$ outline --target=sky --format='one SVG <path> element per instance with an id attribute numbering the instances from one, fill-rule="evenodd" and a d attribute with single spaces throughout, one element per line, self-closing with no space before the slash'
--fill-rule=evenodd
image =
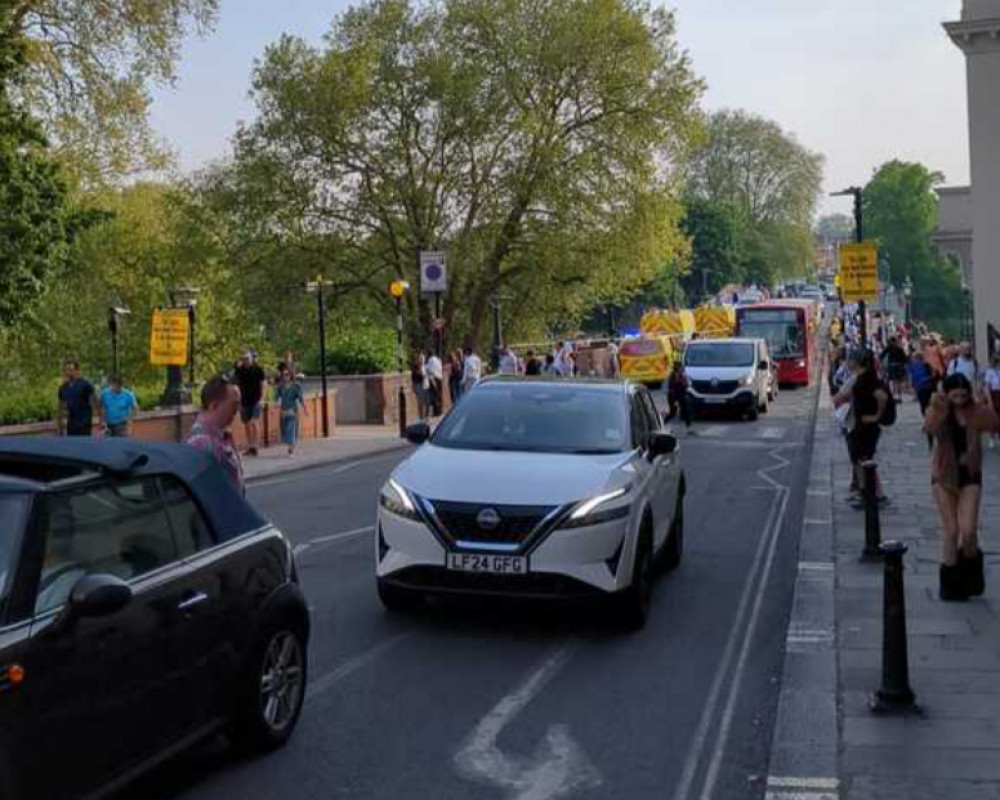
<path id="1" fill-rule="evenodd" d="M 705 108 L 742 108 L 775 120 L 804 145 L 826 157 L 826 188 L 829 192 L 866 182 L 879 165 L 892 158 L 919 161 L 944 174 L 947 185 L 967 184 L 969 171 L 964 55 L 947 39 L 940 23 L 960 18 L 961 0 L 668 0 L 666 6 L 676 9 L 679 41 L 691 56 L 694 70 L 706 83 Z M 226 156 L 238 122 L 253 119 L 254 109 L 248 95 L 253 62 L 281 35 L 288 32 L 318 45 L 347 0 L 222 0 L 218 28 L 205 39 L 188 39 L 183 49 L 177 85 L 155 91 L 152 119 L 155 129 L 176 150 L 182 170 L 191 170 Z M 849 211 L 849 199 L 824 198 L 822 212 Z"/>

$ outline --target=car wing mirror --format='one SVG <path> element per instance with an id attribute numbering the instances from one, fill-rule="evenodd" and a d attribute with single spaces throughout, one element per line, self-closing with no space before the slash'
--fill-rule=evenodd
<path id="1" fill-rule="evenodd" d="M 109 616 L 121 610 L 131 601 L 133 594 L 131 587 L 124 581 L 112 575 L 104 574 L 95 574 L 82 577 L 72 588 L 64 613 L 64 623 L 80 618 Z"/>
<path id="2" fill-rule="evenodd" d="M 407 426 L 405 430 L 405 438 L 411 443 L 417 445 L 422 445 L 430 439 L 431 435 L 431 429 L 429 424 L 425 422 L 419 422 Z"/>
<path id="3" fill-rule="evenodd" d="M 654 459 L 658 457 L 675 453 L 678 449 L 678 439 L 673 434 L 661 431 L 650 434 L 648 442 L 648 450 L 650 458 Z"/>

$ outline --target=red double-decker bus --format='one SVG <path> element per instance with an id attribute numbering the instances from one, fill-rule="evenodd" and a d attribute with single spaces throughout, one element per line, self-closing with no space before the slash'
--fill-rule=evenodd
<path id="1" fill-rule="evenodd" d="M 815 334 L 818 316 L 817 307 L 815 301 L 791 299 L 744 306 L 737 309 L 737 336 L 766 339 L 772 357 L 778 367 L 778 379 L 780 384 L 808 386 L 815 357 Z"/>

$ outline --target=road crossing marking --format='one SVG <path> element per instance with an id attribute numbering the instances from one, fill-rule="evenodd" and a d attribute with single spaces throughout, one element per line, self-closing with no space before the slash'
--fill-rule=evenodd
<path id="1" fill-rule="evenodd" d="M 781 777 L 769 776 L 767 782 L 768 789 L 765 795 L 765 800 L 839 800 L 839 780 L 835 778 L 813 777 Z"/>
<path id="2" fill-rule="evenodd" d="M 768 427 L 762 429 L 759 435 L 761 439 L 780 439 L 784 437 L 786 431 L 782 428 Z"/>

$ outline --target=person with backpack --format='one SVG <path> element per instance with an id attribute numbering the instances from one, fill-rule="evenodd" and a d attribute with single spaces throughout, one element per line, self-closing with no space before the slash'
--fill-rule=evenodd
<path id="1" fill-rule="evenodd" d="M 850 429 L 846 434 L 848 450 L 853 469 L 852 495 L 851 501 L 856 507 L 860 507 L 864 483 L 862 465 L 874 459 L 882 427 L 895 424 L 896 409 L 891 390 L 879 377 L 876 370 L 874 356 L 869 350 L 851 352 L 848 361 L 852 377 L 833 399 L 834 408 L 839 408 L 850 403 L 852 422 Z M 888 503 L 880 482 L 876 488 L 879 503 Z"/>
<path id="2" fill-rule="evenodd" d="M 986 402 L 977 402 L 973 386 L 961 372 L 947 377 L 933 398 L 924 423 L 925 432 L 934 438 L 932 457 L 932 487 L 944 532 L 941 563 L 939 571 L 939 598 L 947 602 L 964 601 L 983 594 L 985 589 L 983 555 L 979 545 L 977 532 L 979 509 L 982 492 L 982 451 L 980 441 L 982 433 L 997 430 L 1000 420 Z"/>

